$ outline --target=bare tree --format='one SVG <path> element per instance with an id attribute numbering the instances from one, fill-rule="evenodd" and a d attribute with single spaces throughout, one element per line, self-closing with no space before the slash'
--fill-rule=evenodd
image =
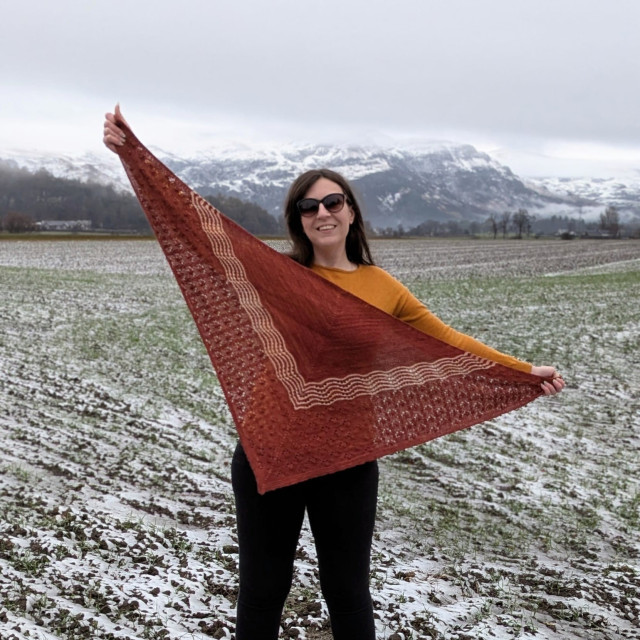
<path id="1" fill-rule="evenodd" d="M 515 229 L 517 233 L 516 237 L 519 239 L 522 239 L 523 230 L 525 230 L 527 226 L 529 215 L 526 209 L 521 208 L 513 214 L 512 221 Z"/>
<path id="2" fill-rule="evenodd" d="M 23 233 L 34 230 L 35 226 L 33 218 L 27 214 L 16 212 L 8 212 L 4 219 L 4 229 L 10 233 Z"/>
<path id="3" fill-rule="evenodd" d="M 503 239 L 506 238 L 507 233 L 509 225 L 511 218 L 511 212 L 505 211 L 502 215 L 500 219 L 499 226 L 500 230 L 502 231 Z"/>
<path id="4" fill-rule="evenodd" d="M 486 220 L 485 223 L 490 229 L 492 231 L 494 240 L 496 239 L 498 230 L 498 223 L 496 219 L 495 215 L 491 214 Z"/>
<path id="5" fill-rule="evenodd" d="M 616 238 L 620 235 L 620 220 L 618 211 L 616 207 L 611 205 L 606 208 L 605 212 L 600 215 L 600 228 L 609 233 L 611 237 Z"/>
<path id="6" fill-rule="evenodd" d="M 536 219 L 536 218 L 535 214 L 528 214 L 526 225 L 526 234 L 529 238 L 532 232 L 533 225 Z"/>

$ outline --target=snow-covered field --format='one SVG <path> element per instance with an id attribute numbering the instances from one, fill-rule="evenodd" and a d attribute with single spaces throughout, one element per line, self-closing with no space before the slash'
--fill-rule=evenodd
<path id="1" fill-rule="evenodd" d="M 235 442 L 234 429 L 213 372 L 179 292 L 154 241 L 0 242 L 0 243 L 0 639 L 192 639 L 233 637 L 237 554 L 228 464 Z M 381 492 L 371 578 L 379 638 L 461 640 L 517 637 L 558 640 L 640 638 L 640 241 L 459 241 L 375 241 L 377 261 L 404 281 L 444 320 L 502 350 L 536 363 L 558 365 L 569 385 L 558 398 L 543 398 L 513 414 L 384 459 L 381 464 Z M 331 638 L 317 581 L 312 540 L 306 527 L 301 538 L 294 586 L 285 610 L 283 637 L 315 640 Z"/>

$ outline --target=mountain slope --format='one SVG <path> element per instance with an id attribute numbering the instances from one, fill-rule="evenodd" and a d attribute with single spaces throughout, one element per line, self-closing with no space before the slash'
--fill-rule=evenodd
<path id="1" fill-rule="evenodd" d="M 339 171 L 352 181 L 357 192 L 361 195 L 368 220 L 375 227 L 415 226 L 426 220 L 449 221 L 483 221 L 489 216 L 523 208 L 540 218 L 556 214 L 595 220 L 608 204 L 617 205 L 625 221 L 640 220 L 640 178 L 600 179 L 571 179 L 547 178 L 523 180 L 502 164 L 471 146 L 447 143 L 432 143 L 418 147 L 401 149 L 351 146 L 305 145 L 283 145 L 269 149 L 243 147 L 223 148 L 193 157 L 178 157 L 156 149 L 155 153 L 188 184 L 204 195 L 221 194 L 255 202 L 275 216 L 280 215 L 287 188 L 295 177 L 307 169 L 325 167 Z M 58 176 L 79 178 L 128 188 L 125 176 L 116 158 L 110 154 L 73 156 L 24 156 L 14 153 L 7 156 L 18 165 L 32 168 L 43 167 Z"/>

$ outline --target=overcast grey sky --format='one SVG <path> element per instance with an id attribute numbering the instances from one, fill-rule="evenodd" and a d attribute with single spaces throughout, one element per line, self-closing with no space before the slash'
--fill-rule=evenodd
<path id="1" fill-rule="evenodd" d="M 503 159 L 521 173 L 559 172 L 561 165 L 585 173 L 607 165 L 640 167 L 640 0 L 324 0 L 318 3 L 299 0 L 36 0 L 4 1 L 0 47 L 0 152 L 12 148 L 56 150 L 98 150 L 103 114 L 119 100 L 125 115 L 145 142 L 179 154 L 206 148 L 227 140 L 250 143 L 273 141 L 314 142 L 406 142 L 431 138 L 468 142 Z"/>

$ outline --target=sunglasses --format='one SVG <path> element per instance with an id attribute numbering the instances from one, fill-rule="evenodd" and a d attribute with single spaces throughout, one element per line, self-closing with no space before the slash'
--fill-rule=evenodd
<path id="1" fill-rule="evenodd" d="M 318 213 L 320 205 L 321 203 L 327 211 L 331 213 L 338 213 L 343 209 L 346 199 L 345 193 L 334 193 L 326 196 L 320 200 L 312 198 L 305 198 L 297 202 L 297 209 L 301 216 L 312 216 Z"/>

